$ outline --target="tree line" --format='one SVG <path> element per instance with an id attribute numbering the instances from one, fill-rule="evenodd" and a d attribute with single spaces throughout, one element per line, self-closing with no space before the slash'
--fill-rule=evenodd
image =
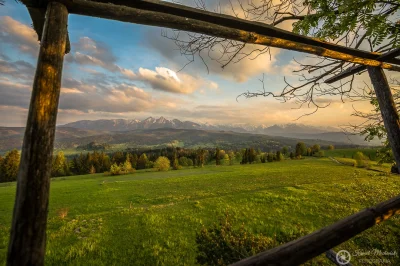
<path id="1" fill-rule="evenodd" d="M 100 173 L 120 174 L 125 173 L 130 173 L 136 170 L 155 168 L 161 170 L 169 169 L 178 170 L 184 167 L 202 167 L 207 164 L 224 165 L 262 163 L 268 162 L 281 161 L 287 157 L 293 159 L 303 156 L 323 156 L 320 145 L 316 144 L 307 148 L 303 142 L 299 142 L 293 150 L 286 146 L 277 151 L 269 152 L 264 152 L 258 149 L 252 147 L 238 150 L 224 150 L 219 148 L 213 149 L 210 148 L 188 149 L 177 147 L 176 148 L 170 147 L 162 149 L 141 151 L 137 150 L 124 151 L 119 151 L 111 153 L 106 153 L 103 151 L 94 151 L 68 157 L 60 150 L 53 158 L 51 175 L 54 177 Z M 11 150 L 4 157 L 0 156 L 0 182 L 6 182 L 15 181 L 17 177 L 20 159 L 20 153 L 16 150 Z M 333 149 L 332 144 L 327 149 Z"/>

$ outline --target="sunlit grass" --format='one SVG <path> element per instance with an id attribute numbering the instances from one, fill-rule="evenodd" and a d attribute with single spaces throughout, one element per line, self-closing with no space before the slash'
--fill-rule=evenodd
<path id="1" fill-rule="evenodd" d="M 216 166 L 165 172 L 145 172 L 139 171 L 132 175 L 116 176 L 106 176 L 99 174 L 52 179 L 50 199 L 46 261 L 46 265 L 194 265 L 196 256 L 195 235 L 203 225 L 208 226 L 215 222 L 227 211 L 235 218 L 235 225 L 239 226 L 243 223 L 252 233 L 268 235 L 273 238 L 279 232 L 296 235 L 309 233 L 369 206 L 398 194 L 400 190 L 400 177 L 334 163 L 328 159 L 305 159 L 253 165 Z M 347 242 L 338 247 L 353 250 L 370 247 L 378 247 L 387 249 L 395 247 L 395 234 L 396 226 L 386 222 Z M 0 184 L 0 265 L 5 259 L 15 191 L 15 183 Z M 317 265 L 333 265 L 321 256 L 310 263 Z M 390 232 L 384 239 L 380 236 L 385 232 Z"/>

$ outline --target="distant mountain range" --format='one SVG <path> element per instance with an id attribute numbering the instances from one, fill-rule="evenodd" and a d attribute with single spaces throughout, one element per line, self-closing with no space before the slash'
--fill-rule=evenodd
<path id="1" fill-rule="evenodd" d="M 56 127 L 56 134 L 55 149 L 71 149 L 80 150 L 90 147 L 103 146 L 112 150 L 130 148 L 159 148 L 173 145 L 190 148 L 204 147 L 239 148 L 252 146 L 272 150 L 287 145 L 293 147 L 300 140 L 309 145 L 316 144 L 325 145 L 332 144 L 338 147 L 344 147 L 364 145 L 380 146 L 380 141 L 370 142 L 365 142 L 362 136 L 354 135 L 347 135 L 335 128 L 324 127 L 317 127 L 299 124 L 291 124 L 267 126 L 263 125 L 258 126 L 246 125 L 218 125 L 204 124 L 187 121 L 181 121 L 177 119 L 168 120 L 163 117 L 157 119 L 150 117 L 144 120 L 125 120 L 121 119 L 111 120 L 99 120 L 93 121 L 83 120 Z M 0 153 L 16 148 L 21 149 L 25 129 L 21 127 L 0 127 Z"/>
<path id="2" fill-rule="evenodd" d="M 66 124 L 59 127 L 68 127 L 80 129 L 99 131 L 109 131 L 116 132 L 136 130 L 169 128 L 174 129 L 192 129 L 201 130 L 224 131 L 230 131 L 240 133 L 250 133 L 301 139 L 310 139 L 337 142 L 356 145 L 370 145 L 374 146 L 382 144 L 379 140 L 366 142 L 362 136 L 345 134 L 337 128 L 331 127 L 319 127 L 293 123 L 289 124 L 274 125 L 270 126 L 261 125 L 257 126 L 245 124 L 241 125 L 228 124 L 222 125 L 214 125 L 206 123 L 198 123 L 190 121 L 183 121 L 176 119 L 167 119 L 163 117 L 157 118 L 150 117 L 143 120 L 135 119 L 129 120 L 125 119 L 95 120 L 82 120 Z"/>
<path id="3" fill-rule="evenodd" d="M 284 146 L 288 146 L 294 148 L 299 139 L 250 133 L 241 133 L 230 131 L 203 130 L 191 129 L 158 128 L 154 129 L 140 129 L 128 131 L 98 131 L 82 129 L 78 129 L 70 127 L 57 127 L 56 134 L 55 148 L 58 149 L 68 150 L 70 154 L 73 150 L 77 153 L 87 150 L 93 150 L 94 147 L 98 147 L 103 150 L 110 151 L 129 149 L 156 149 L 170 146 L 190 148 L 212 148 L 219 147 L 223 149 L 237 149 L 249 147 L 254 147 L 266 151 L 272 151 L 280 149 Z M 23 141 L 24 128 L 12 128 L 0 127 L 0 152 L 3 153 L 15 148 L 20 149 Z M 354 147 L 352 145 L 328 141 L 308 139 L 310 140 L 302 140 L 308 146 L 318 143 L 322 146 L 326 146 L 332 144 L 338 147 Z"/>

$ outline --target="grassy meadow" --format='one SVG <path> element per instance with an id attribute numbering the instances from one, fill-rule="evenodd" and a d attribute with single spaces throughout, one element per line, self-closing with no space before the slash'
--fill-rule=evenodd
<path id="1" fill-rule="evenodd" d="M 297 237 L 311 232 L 365 208 L 398 194 L 400 190 L 400 180 L 399 176 L 338 164 L 326 158 L 309 158 L 301 160 L 288 160 L 273 163 L 225 166 L 209 166 L 165 172 L 139 171 L 131 175 L 115 176 L 105 176 L 101 174 L 55 178 L 51 183 L 46 259 L 46 265 L 196 265 L 196 250 L 195 235 L 204 226 L 209 227 L 227 212 L 232 216 L 234 225 L 239 228 L 242 224 L 254 234 L 261 234 L 275 239 L 277 235 Z M 388 251 L 397 250 L 400 232 L 398 216 L 369 230 L 334 249 L 346 249 L 351 251 L 375 248 Z M 2 183 L 0 187 L 0 265 L 5 264 L 7 246 L 15 193 L 15 183 Z M 334 265 L 322 255 L 307 263 L 307 265 Z"/>

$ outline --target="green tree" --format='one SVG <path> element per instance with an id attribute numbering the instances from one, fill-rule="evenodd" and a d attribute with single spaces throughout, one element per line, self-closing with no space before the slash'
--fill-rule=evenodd
<path id="1" fill-rule="evenodd" d="M 196 162 L 198 167 L 203 167 L 206 159 L 207 153 L 207 151 L 203 149 L 198 149 L 196 153 Z"/>
<path id="2" fill-rule="evenodd" d="M 178 170 L 182 168 L 179 164 L 179 162 L 177 158 L 175 158 L 172 165 L 172 169 L 174 170 Z"/>
<path id="3" fill-rule="evenodd" d="M 294 153 L 292 152 L 290 152 L 290 157 L 289 155 L 290 159 L 294 159 L 295 157 Z"/>
<path id="4" fill-rule="evenodd" d="M 312 154 L 318 153 L 319 152 L 321 148 L 320 145 L 316 144 L 315 143 L 312 147 Z"/>
<path id="5" fill-rule="evenodd" d="M 328 148 L 328 150 L 334 150 L 334 146 L 333 145 L 329 145 Z"/>
<path id="6" fill-rule="evenodd" d="M 138 158 L 137 154 L 133 154 L 131 157 L 131 164 L 133 168 L 137 168 L 137 164 Z"/>
<path id="7" fill-rule="evenodd" d="M 19 167 L 20 159 L 20 155 L 18 151 L 19 150 L 14 149 L 6 154 L 2 164 L 2 169 L 3 173 L 1 176 L 2 180 L 0 180 L 0 182 L 6 182 L 15 181 L 17 178 Z"/>
<path id="8" fill-rule="evenodd" d="M 184 157 L 180 157 L 178 161 L 181 166 L 188 166 L 188 158 L 183 156 Z"/>
<path id="9" fill-rule="evenodd" d="M 52 176 L 62 176 L 66 175 L 65 171 L 66 169 L 66 165 L 67 163 L 63 152 L 61 151 L 59 151 L 55 157 L 54 157 L 52 165 Z"/>
<path id="10" fill-rule="evenodd" d="M 220 165 L 221 164 L 220 157 L 220 149 L 218 148 L 216 148 L 215 158 L 216 160 L 216 165 Z"/>
<path id="11" fill-rule="evenodd" d="M 163 156 L 161 156 L 155 161 L 154 168 L 155 168 L 159 171 L 168 171 L 170 167 L 170 161 L 167 157 Z"/>
<path id="12" fill-rule="evenodd" d="M 232 165 L 234 164 L 235 158 L 235 153 L 232 151 L 231 150 L 228 154 L 229 158 L 229 164 Z"/>
<path id="13" fill-rule="evenodd" d="M 248 156 L 249 158 L 248 154 L 249 152 L 247 148 L 242 151 L 243 153 L 242 160 L 241 164 L 247 164 L 248 162 Z"/>
<path id="14" fill-rule="evenodd" d="M 255 162 L 257 153 L 256 152 L 254 148 L 250 148 L 248 152 L 248 162 L 251 163 Z"/>
<path id="15" fill-rule="evenodd" d="M 222 162 L 223 160 L 223 165 L 229 165 L 230 163 L 229 155 L 227 154 L 225 154 L 223 159 Z"/>
<path id="16" fill-rule="evenodd" d="M 138 159 L 137 164 L 137 169 L 146 169 L 147 165 L 148 167 L 149 161 L 147 157 L 146 153 L 142 153 Z"/>
<path id="17" fill-rule="evenodd" d="M 282 148 L 282 154 L 285 156 L 289 155 L 288 154 L 289 149 L 287 148 L 289 147 L 285 146 Z"/>
<path id="18" fill-rule="evenodd" d="M 134 171 L 135 171 L 131 164 L 129 156 L 128 155 L 125 161 L 120 168 L 121 168 L 121 171 L 126 174 L 131 173 Z"/>
<path id="19" fill-rule="evenodd" d="M 235 159 L 236 161 L 241 163 L 243 157 L 242 152 L 238 151 L 235 153 Z"/>
<path id="20" fill-rule="evenodd" d="M 282 161 L 284 158 L 281 152 L 279 151 L 277 151 L 276 154 L 276 160 L 278 161 Z"/>
<path id="21" fill-rule="evenodd" d="M 0 183 L 3 178 L 2 177 L 2 176 L 4 172 L 3 167 L 4 162 L 4 158 L 0 155 Z"/>
<path id="22" fill-rule="evenodd" d="M 121 174 L 121 170 L 120 166 L 117 163 L 113 163 L 110 168 L 110 174 L 113 175 L 119 175 Z"/>
<path id="23" fill-rule="evenodd" d="M 304 142 L 299 142 L 296 144 L 295 153 L 296 157 L 301 158 L 302 155 L 306 154 L 307 150 L 306 145 L 305 146 Z"/>

